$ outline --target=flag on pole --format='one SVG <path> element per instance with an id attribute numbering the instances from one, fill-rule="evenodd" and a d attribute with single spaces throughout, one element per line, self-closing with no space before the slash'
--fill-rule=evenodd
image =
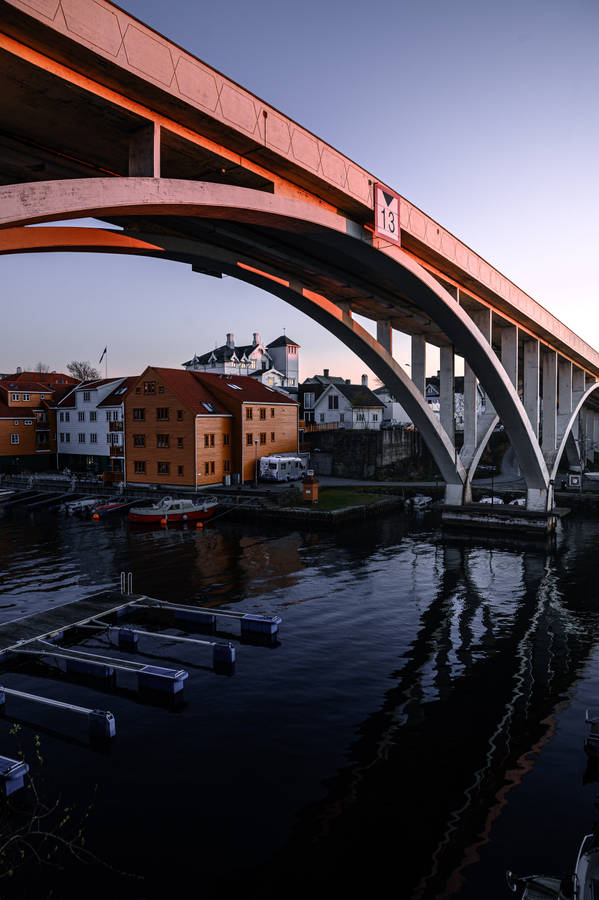
<path id="1" fill-rule="evenodd" d="M 107 347 L 106 345 L 98 363 L 101 364 L 102 361 L 107 352 Z"/>

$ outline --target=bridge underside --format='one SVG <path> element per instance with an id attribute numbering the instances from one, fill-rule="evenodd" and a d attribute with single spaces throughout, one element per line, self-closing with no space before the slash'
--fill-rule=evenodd
<path id="1" fill-rule="evenodd" d="M 470 502 L 472 478 L 496 426 L 503 425 L 516 453 L 531 509 L 544 510 L 552 505 L 552 486 L 564 453 L 570 464 L 585 464 L 599 449 L 599 405 L 595 394 L 599 357 L 585 344 L 425 215 L 402 200 L 401 249 L 372 236 L 372 178 L 338 153 L 205 66 L 202 71 L 223 85 L 213 111 L 204 110 L 182 90 L 183 74 L 202 65 L 171 45 L 171 57 L 182 54 L 169 88 L 141 74 L 120 51 L 112 60 L 106 31 L 85 42 L 100 20 L 91 16 L 82 32 L 36 12 L 19 0 L 9 0 L 0 15 L 0 74 L 3 112 L 0 133 L 0 253 L 72 250 L 150 255 L 190 264 L 195 271 L 217 276 L 225 273 L 259 286 L 313 317 L 359 355 L 387 386 L 422 433 L 446 482 L 448 503 Z M 426 346 L 440 348 L 438 413 L 434 414 L 425 396 Z M 30 228 L 31 224 L 91 216 L 101 219 L 112 229 Z M 392 333 L 396 330 L 412 337 L 411 378 L 393 358 Z M 126 35 L 141 27 L 124 12 L 103 2 Z M 463 406 L 456 410 L 456 357 L 464 364 Z M 376 340 L 353 319 L 356 314 L 376 322 Z M 250 106 L 255 111 L 255 134 L 239 123 Z M 289 130 L 289 148 L 275 145 L 283 126 Z M 234 97 L 227 112 L 224 96 Z M 312 165 L 311 144 L 318 148 Z"/>

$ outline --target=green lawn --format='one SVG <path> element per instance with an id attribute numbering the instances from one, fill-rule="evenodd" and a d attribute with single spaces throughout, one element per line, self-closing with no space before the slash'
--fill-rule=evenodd
<path id="1" fill-rule="evenodd" d="M 384 494 L 368 493 L 350 488 L 322 488 L 319 492 L 319 500 L 315 503 L 304 503 L 300 497 L 290 505 L 296 507 L 301 505 L 306 507 L 324 511 L 331 511 L 353 506 L 366 506 L 384 499 Z"/>

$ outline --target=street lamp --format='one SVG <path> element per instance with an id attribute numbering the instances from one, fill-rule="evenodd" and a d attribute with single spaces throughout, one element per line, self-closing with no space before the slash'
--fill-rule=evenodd
<path id="1" fill-rule="evenodd" d="M 259 443 L 258 439 L 254 439 L 255 451 L 255 467 L 254 486 L 257 490 L 258 484 L 258 443 Z"/>

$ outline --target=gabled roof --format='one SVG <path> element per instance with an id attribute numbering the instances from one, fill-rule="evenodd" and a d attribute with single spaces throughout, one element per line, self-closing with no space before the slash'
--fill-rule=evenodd
<path id="1" fill-rule="evenodd" d="M 150 367 L 181 400 L 190 411 L 197 415 L 210 413 L 230 416 L 229 411 L 223 406 L 197 378 L 197 373 L 176 369 L 154 367 Z M 135 378 L 134 383 L 138 382 L 139 378 Z"/>
<path id="2" fill-rule="evenodd" d="M 282 379 L 286 376 L 274 367 L 269 367 L 271 368 L 265 370 L 261 369 L 256 370 L 250 373 L 248 377 L 260 379 L 266 375 L 271 374 L 279 375 Z"/>
<path id="3" fill-rule="evenodd" d="M 286 403 L 296 405 L 296 401 L 290 399 L 288 395 L 264 384 L 250 376 L 223 375 L 212 373 L 191 372 L 191 375 L 196 379 L 201 381 L 209 390 L 212 385 L 220 390 L 230 391 L 231 399 L 239 403 L 247 402 L 268 404 L 277 403 Z"/>
<path id="4" fill-rule="evenodd" d="M 301 346 L 294 342 L 286 335 L 282 335 L 271 342 L 267 345 L 267 348 L 276 348 L 284 346 L 294 346 L 299 348 Z"/>
<path id="5" fill-rule="evenodd" d="M 353 407 L 366 408 L 383 408 L 385 405 L 369 388 L 362 385 L 346 384 L 344 381 L 342 384 L 333 384 L 328 386 L 327 390 L 323 392 L 322 396 L 331 391 L 336 390 L 343 394 Z"/>
<path id="6" fill-rule="evenodd" d="M 113 407 L 120 406 L 124 400 L 133 384 L 137 381 L 139 376 L 128 376 L 121 383 L 114 388 L 112 392 L 105 397 L 101 402 L 97 404 L 98 408 L 103 407 Z"/>
<path id="7" fill-rule="evenodd" d="M 319 384 L 323 385 L 336 384 L 340 384 L 345 383 L 345 378 L 338 376 L 315 375 L 310 378 L 305 380 L 301 385 Z"/>
<path id="8" fill-rule="evenodd" d="M 23 371 L 3 376 L 3 380 L 8 380 L 16 382 L 28 382 L 43 383 L 46 385 L 74 385 L 78 383 L 78 380 L 72 376 L 64 373 L 52 372 L 43 373 L 32 371 Z"/>
<path id="9" fill-rule="evenodd" d="M 218 362 L 229 362 L 235 357 L 240 360 L 244 355 L 248 357 L 260 344 L 238 345 L 231 347 L 226 344 L 200 355 L 196 355 L 191 359 L 181 364 L 185 367 L 195 365 L 208 365 L 213 357 Z"/>
<path id="10" fill-rule="evenodd" d="M 5 419 L 7 418 L 12 419 L 35 419 L 35 413 L 32 408 L 22 407 L 10 407 L 0 401 L 0 418 Z"/>

